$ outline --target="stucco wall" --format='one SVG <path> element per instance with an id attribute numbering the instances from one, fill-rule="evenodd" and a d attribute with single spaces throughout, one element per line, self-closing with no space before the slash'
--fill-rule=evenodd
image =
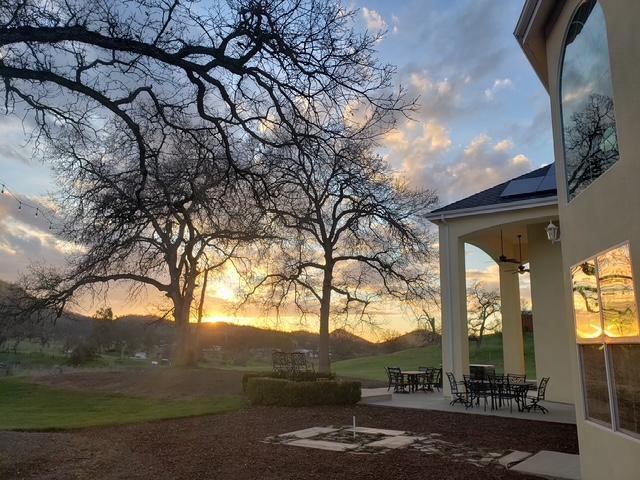
<path id="1" fill-rule="evenodd" d="M 573 340 L 570 334 L 573 319 L 565 314 L 564 301 L 563 264 L 560 243 L 553 244 L 547 239 L 545 230 L 546 224 L 528 225 L 527 232 L 529 247 L 530 274 L 534 332 L 534 342 L 537 378 L 550 377 L 547 392 L 547 399 L 567 403 L 574 403 L 573 373 L 570 366 L 572 350 L 567 348 Z"/>
<path id="2" fill-rule="evenodd" d="M 640 46 L 640 0 L 600 0 L 606 18 L 612 75 L 620 159 L 615 165 L 567 204 L 563 158 L 559 88 L 561 50 L 567 26 L 580 1 L 568 0 L 550 30 L 547 40 L 547 52 L 555 153 L 557 166 L 557 178 L 564 267 L 565 301 L 566 316 L 572 316 L 569 269 L 573 265 L 596 253 L 629 240 L 636 281 L 640 278 L 640 182 Z M 583 480 L 640 479 L 640 440 L 618 433 L 584 420 L 584 407 L 581 392 L 575 335 L 571 324 L 569 347 L 572 351 L 571 366 L 575 389 Z"/>

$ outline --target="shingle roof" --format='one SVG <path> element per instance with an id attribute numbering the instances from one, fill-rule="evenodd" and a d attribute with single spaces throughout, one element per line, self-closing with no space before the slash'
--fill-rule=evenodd
<path id="1" fill-rule="evenodd" d="M 557 192 L 554 172 L 549 170 L 553 168 L 554 164 L 550 164 L 480 192 L 432 211 L 431 214 L 450 212 L 466 209 L 485 207 L 496 205 L 502 205 L 525 200 L 543 199 L 556 196 Z M 547 177 L 551 182 L 551 186 L 542 190 L 506 196 L 503 193 L 509 184 L 512 184 L 511 191 L 513 186 L 512 182 L 527 179 L 533 179 L 538 177 Z M 527 182 L 515 182 L 518 184 Z"/>

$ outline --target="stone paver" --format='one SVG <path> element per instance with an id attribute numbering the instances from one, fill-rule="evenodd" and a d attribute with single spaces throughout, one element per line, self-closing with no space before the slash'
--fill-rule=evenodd
<path id="1" fill-rule="evenodd" d="M 412 436 L 400 435 L 396 435 L 398 436 L 393 436 L 380 440 L 372 442 L 367 444 L 367 447 L 387 448 L 394 449 L 405 448 L 412 444 L 416 441 L 420 439 L 420 437 Z"/>
<path id="2" fill-rule="evenodd" d="M 403 435 L 407 432 L 404 431 L 384 429 L 365 427 L 356 427 L 356 432 L 360 433 L 373 434 L 377 434 L 389 436 L 394 436 Z"/>
<path id="3" fill-rule="evenodd" d="M 502 466 L 508 467 L 513 464 L 520 462 L 524 460 L 533 454 L 529 452 L 519 451 L 516 450 L 498 459 L 498 461 Z"/>
<path id="4" fill-rule="evenodd" d="M 359 446 L 355 444 L 351 444 L 319 440 L 301 439 L 288 442 L 287 441 L 287 445 L 291 445 L 295 446 L 325 450 L 343 452 L 349 450 L 354 449 Z"/>
<path id="5" fill-rule="evenodd" d="M 538 453 L 512 467 L 511 470 L 523 473 L 556 479 L 569 480 L 580 480 L 580 472 L 579 455 L 568 454 L 559 452 L 547 451 L 543 450 Z"/>
<path id="6" fill-rule="evenodd" d="M 337 428 L 329 427 L 314 427 L 283 434 L 283 436 L 292 436 L 298 438 L 304 439 L 313 437 L 319 435 L 333 432 L 338 430 Z"/>

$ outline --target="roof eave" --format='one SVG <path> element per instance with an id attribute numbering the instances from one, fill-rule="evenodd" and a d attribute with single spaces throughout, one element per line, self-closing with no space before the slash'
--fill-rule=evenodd
<path id="1" fill-rule="evenodd" d="M 433 211 L 425 217 L 433 223 L 437 224 L 442 221 L 449 219 L 458 218 L 467 216 L 484 215 L 509 211 L 549 206 L 558 206 L 557 195 L 533 199 L 529 199 L 499 204 L 485 205 L 477 207 L 473 207 L 446 211 Z"/>
<path id="2" fill-rule="evenodd" d="M 539 78 L 545 89 L 549 90 L 548 71 L 546 52 L 546 38 L 549 28 L 563 4 L 565 0 L 526 0 L 514 31 L 514 35 L 522 49 L 526 57 Z"/>

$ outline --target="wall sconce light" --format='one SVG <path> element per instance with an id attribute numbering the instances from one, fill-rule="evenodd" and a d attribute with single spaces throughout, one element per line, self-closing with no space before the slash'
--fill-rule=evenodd
<path id="1" fill-rule="evenodd" d="M 555 243 L 559 241 L 559 227 L 555 225 L 551 220 L 550 222 L 546 228 L 545 228 L 548 240 L 552 242 L 553 243 Z"/>

